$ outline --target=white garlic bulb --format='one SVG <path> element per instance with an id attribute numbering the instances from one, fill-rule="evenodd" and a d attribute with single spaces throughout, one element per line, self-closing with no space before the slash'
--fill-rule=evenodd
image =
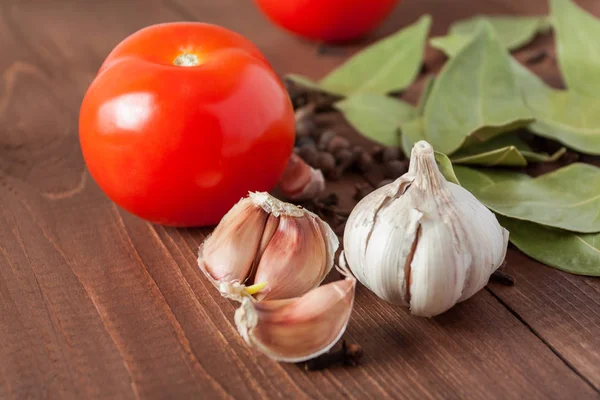
<path id="1" fill-rule="evenodd" d="M 360 201 L 351 214 L 346 225 L 344 237 L 344 250 L 348 265 L 358 280 L 384 300 L 409 307 L 412 314 L 429 317 L 442 313 L 458 302 L 466 300 L 486 285 L 490 276 L 502 263 L 505 257 L 508 243 L 508 231 L 500 226 L 495 216 L 469 192 L 460 186 L 446 181 L 440 172 L 435 161 L 433 148 L 425 141 L 419 141 L 412 149 L 409 171 L 397 180 L 373 192 Z"/>

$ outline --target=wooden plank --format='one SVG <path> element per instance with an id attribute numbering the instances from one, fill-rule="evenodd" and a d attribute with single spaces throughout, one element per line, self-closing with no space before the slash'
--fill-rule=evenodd
<path id="1" fill-rule="evenodd" d="M 368 397 L 441 398 L 483 397 L 498 398 L 596 397 L 596 393 L 487 291 L 440 317 L 430 320 L 411 317 L 405 311 L 385 304 L 361 287 L 347 337 L 366 347 L 367 359 L 364 367 L 307 374 L 296 366 L 275 363 L 245 347 L 231 322 L 234 306 L 220 297 L 195 268 L 195 251 L 207 231 L 168 229 L 148 224 L 114 207 L 87 175 L 77 146 L 77 106 L 98 65 L 114 44 L 135 29 L 156 22 L 181 18 L 176 9 L 168 9 L 157 2 L 77 3 L 63 9 L 40 1 L 3 7 L 0 14 L 0 70 L 2 74 L 0 105 L 0 314 L 0 397 L 116 398 L 267 397 L 352 398 Z M 277 40 L 264 45 L 280 64 L 306 53 L 306 65 L 321 65 L 310 44 L 285 45 Z M 227 9 L 225 1 L 213 18 L 227 16 L 230 25 L 252 8 L 244 3 Z M 264 38 L 267 25 L 249 17 Z M 339 189 L 351 194 L 352 189 L 340 182 Z M 209 11 L 217 2 L 205 5 Z"/>

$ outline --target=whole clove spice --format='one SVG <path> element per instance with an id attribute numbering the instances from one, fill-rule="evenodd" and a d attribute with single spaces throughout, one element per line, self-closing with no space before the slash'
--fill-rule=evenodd
<path id="1" fill-rule="evenodd" d="M 335 351 L 331 351 L 320 356 L 310 360 L 305 363 L 305 369 L 308 371 L 312 371 L 323 370 L 335 365 L 355 366 L 359 365 L 364 355 L 364 352 L 361 346 L 357 344 L 348 344 L 344 339 L 341 349 Z"/>
<path id="2" fill-rule="evenodd" d="M 401 150 L 397 147 L 385 147 L 382 151 L 382 161 L 383 163 L 387 163 L 394 160 L 398 160 L 401 158 L 402 154 Z"/>
<path id="3" fill-rule="evenodd" d="M 373 191 L 373 189 L 370 184 L 366 183 L 360 183 L 355 185 L 355 192 L 354 197 L 353 195 L 354 200 L 359 201 L 367 195 Z"/>
<path id="4" fill-rule="evenodd" d="M 495 270 L 490 277 L 490 281 L 493 281 L 506 286 L 512 286 L 516 283 L 514 277 L 500 270 Z"/>
<path id="5" fill-rule="evenodd" d="M 325 131 L 320 135 L 317 145 L 318 149 L 322 151 L 327 151 L 330 143 L 337 135 L 338 134 L 334 131 L 329 129 Z"/>
<path id="6" fill-rule="evenodd" d="M 297 147 L 294 149 L 295 153 L 299 156 L 308 164 L 312 167 L 318 168 L 319 153 L 315 146 L 306 146 L 302 147 Z"/>
<path id="7" fill-rule="evenodd" d="M 331 154 L 326 152 L 319 152 L 317 160 L 317 166 L 325 175 L 329 177 L 336 169 L 336 161 L 335 157 Z"/>
<path id="8" fill-rule="evenodd" d="M 311 147 L 316 149 L 316 143 L 314 139 L 312 137 L 308 136 L 301 136 L 303 137 L 298 137 L 296 140 L 295 146 L 298 147 Z"/>
<path id="9" fill-rule="evenodd" d="M 400 177 L 408 171 L 408 164 L 406 161 L 392 160 L 385 163 L 384 168 L 384 176 L 387 178 L 394 179 Z"/>
<path id="10" fill-rule="evenodd" d="M 350 147 L 350 143 L 347 139 L 339 135 L 332 137 L 326 147 L 326 150 L 331 153 L 334 154 L 338 151 L 342 149 L 344 149 Z"/>
<path id="11" fill-rule="evenodd" d="M 371 171 L 373 169 L 374 163 L 372 156 L 368 152 L 364 151 L 361 151 L 356 160 L 355 165 L 357 169 L 360 173 L 367 173 Z"/>

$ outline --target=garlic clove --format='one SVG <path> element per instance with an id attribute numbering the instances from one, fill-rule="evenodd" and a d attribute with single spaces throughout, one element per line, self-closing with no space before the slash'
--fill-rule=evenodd
<path id="1" fill-rule="evenodd" d="M 223 218 L 212 234 L 206 239 L 200 248 L 198 262 L 201 269 L 216 287 L 223 282 L 244 282 L 249 275 L 256 256 L 256 250 L 259 246 L 268 215 L 262 208 L 258 206 L 249 198 L 244 198 L 237 203 Z"/>
<path id="2" fill-rule="evenodd" d="M 317 286 L 323 280 L 334 264 L 334 255 L 339 245 L 337 237 L 328 225 L 316 215 L 298 206 L 283 202 L 264 192 L 251 192 L 248 197 L 237 203 L 221 221 L 215 230 L 200 247 L 198 261 L 200 268 L 224 296 L 241 302 L 243 296 L 256 295 L 258 299 L 275 299 L 297 297 Z"/>
<path id="3" fill-rule="evenodd" d="M 311 167 L 297 154 L 293 153 L 281 178 L 278 187 L 286 198 L 294 200 L 304 200 L 313 198 L 325 190 L 325 181 L 322 171 Z"/>
<path id="4" fill-rule="evenodd" d="M 328 254 L 324 238 L 319 225 L 311 216 L 307 215 L 300 217 L 291 217 L 282 215 L 276 231 L 261 257 L 254 280 L 256 282 L 267 282 L 267 287 L 255 296 L 259 300 L 270 300 L 291 298 L 299 296 L 316 287 L 325 277 L 328 272 Z"/>
<path id="5" fill-rule="evenodd" d="M 356 281 L 350 274 L 346 279 L 330 283 L 312 290 L 300 297 L 284 300 L 268 300 L 260 302 L 255 302 L 248 297 L 244 298 L 241 307 L 235 312 L 235 320 L 238 330 L 246 342 L 259 350 L 274 360 L 286 362 L 301 362 L 318 356 L 328 351 L 339 339 L 345 330 L 351 313 L 354 299 Z"/>

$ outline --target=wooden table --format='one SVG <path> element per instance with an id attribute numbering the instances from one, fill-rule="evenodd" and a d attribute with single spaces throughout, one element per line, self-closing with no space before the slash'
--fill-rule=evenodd
<path id="1" fill-rule="evenodd" d="M 279 73 L 296 72 L 319 78 L 362 45 L 347 46 L 342 52 L 318 52 L 319 47 L 284 34 L 265 21 L 248 0 L 116 0 L 94 1 L 1 0 L 0 11 L 0 398 L 118 399 L 123 398 L 440 398 L 591 399 L 600 397 L 600 280 L 566 274 L 538 264 L 515 250 L 509 251 L 507 270 L 517 278 L 517 285 L 509 288 L 492 283 L 473 298 L 434 319 L 411 317 L 406 310 L 382 302 L 362 287 L 358 289 L 355 308 L 345 338 L 364 347 L 366 355 L 363 366 L 308 373 L 296 365 L 275 363 L 244 345 L 232 322 L 234 304 L 220 297 L 196 268 L 196 250 L 208 231 L 200 229 L 173 229 L 149 224 L 121 210 L 108 200 L 87 173 L 78 145 L 78 109 L 85 91 L 106 54 L 124 37 L 142 27 L 163 21 L 198 20 L 220 24 L 240 32 L 259 45 Z M 427 12 L 434 16 L 433 34 L 443 34 L 451 21 L 481 12 L 532 15 L 548 11 L 544 1 L 405 0 L 391 19 L 367 41 L 386 35 Z M 555 61 L 550 56 L 534 69 L 555 85 L 560 83 Z M 518 54 L 523 57 L 545 47 L 553 54 L 551 37 L 544 37 Z M 444 61 L 441 54 L 429 49 L 425 60 L 433 71 Z M 350 204 L 351 185 L 347 180 L 334 186 Z M 581 2 L 599 16 L 599 0 Z M 415 99 L 420 84 L 407 95 Z"/>

